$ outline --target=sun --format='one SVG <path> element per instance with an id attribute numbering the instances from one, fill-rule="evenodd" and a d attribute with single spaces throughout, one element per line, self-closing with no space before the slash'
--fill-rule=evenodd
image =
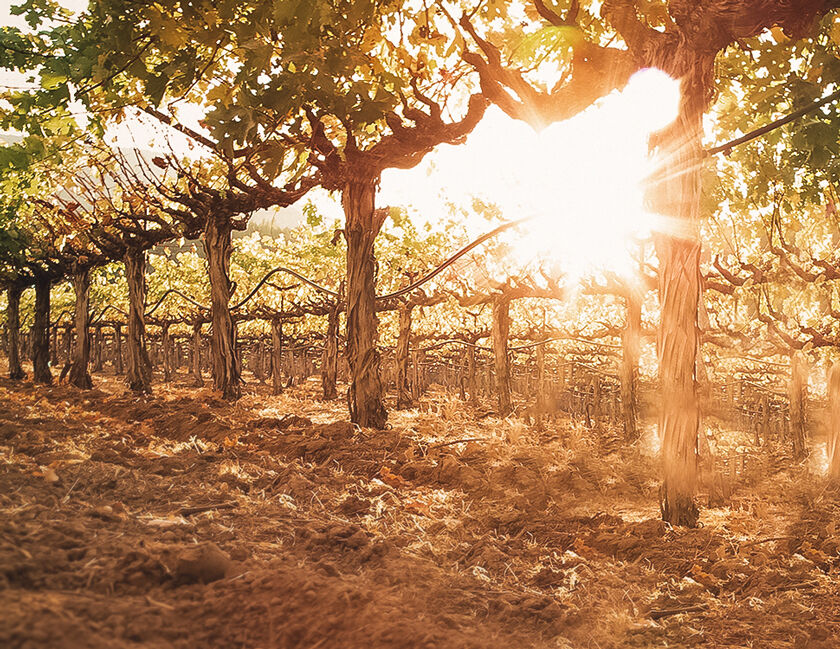
<path id="1" fill-rule="evenodd" d="M 508 237 L 518 262 L 525 264 L 536 258 L 545 258 L 571 276 L 580 276 L 601 268 L 629 275 L 633 260 L 633 241 L 648 234 L 655 220 L 643 208 L 643 181 L 651 170 L 648 154 L 648 136 L 675 119 L 679 97 L 679 84 L 663 73 L 648 69 L 635 75 L 622 92 L 609 95 L 600 104 L 570 120 L 554 124 L 539 132 L 492 107 L 464 145 L 441 147 L 421 169 L 383 174 L 382 201 L 412 205 L 419 219 L 435 221 L 453 205 L 469 205 L 476 196 L 485 203 L 496 205 L 507 220 L 529 217 L 529 221 Z M 487 221 L 478 216 L 467 227 L 475 235 L 489 229 Z"/>

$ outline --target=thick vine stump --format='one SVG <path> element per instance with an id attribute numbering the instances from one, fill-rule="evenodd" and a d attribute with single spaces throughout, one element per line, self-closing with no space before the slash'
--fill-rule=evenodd
<path id="1" fill-rule="evenodd" d="M 790 426 L 794 459 L 803 460 L 806 454 L 805 431 L 805 416 L 804 405 L 807 381 L 805 360 L 799 352 L 791 354 L 791 380 L 789 386 L 790 420 Z"/>
<path id="2" fill-rule="evenodd" d="M 387 413 L 384 406 L 380 370 L 380 355 L 376 348 L 378 336 L 378 320 L 375 309 L 375 271 L 374 242 L 387 214 L 384 210 L 375 210 L 376 181 L 372 180 L 348 181 L 341 196 L 346 219 L 347 262 L 347 357 L 350 370 L 350 385 L 348 399 L 351 421 L 365 427 L 383 428 L 387 421 Z"/>
<path id="3" fill-rule="evenodd" d="M 834 481 L 840 481 L 840 362 L 835 362 L 832 366 L 829 373 L 828 382 L 829 428 L 827 439 L 828 473 L 829 478 Z"/>
<path id="4" fill-rule="evenodd" d="M 493 300 L 492 338 L 495 366 L 495 384 L 499 408 L 499 415 L 504 418 L 512 411 L 510 368 L 508 346 L 510 323 L 509 309 L 511 301 L 502 295 Z"/>
<path id="5" fill-rule="evenodd" d="M 322 364 L 321 373 L 323 397 L 326 400 L 335 399 L 338 395 L 336 384 L 337 379 L 338 357 L 338 334 L 340 313 L 340 309 L 338 303 L 330 312 L 328 316 L 328 325 L 322 359 Z"/>
<path id="6" fill-rule="evenodd" d="M 74 318 L 75 338 L 71 365 L 68 376 L 69 383 L 81 389 L 92 389 L 92 380 L 89 372 L 90 350 L 91 344 L 89 326 L 89 298 L 90 280 L 88 268 L 75 268 L 72 275 L 72 281 L 75 294 L 75 307 Z"/>
<path id="7" fill-rule="evenodd" d="M 152 365 L 147 349 L 145 323 L 146 281 L 145 276 L 146 257 L 143 251 L 129 248 L 124 255 L 124 264 L 128 287 L 129 297 L 129 310 L 127 316 L 127 343 L 128 351 L 126 380 L 130 389 L 134 392 L 140 394 L 151 394 Z"/>
<path id="8" fill-rule="evenodd" d="M 232 247 L 231 238 L 232 228 L 230 224 L 211 215 L 208 219 L 204 235 L 204 243 L 208 266 L 211 290 L 211 349 L 214 389 L 220 392 L 223 399 L 231 401 L 238 399 L 241 395 L 240 368 L 236 352 L 235 328 L 230 310 L 231 284 L 229 272 Z"/>
<path id="9" fill-rule="evenodd" d="M 9 375 L 10 379 L 15 380 L 20 380 L 24 379 L 26 375 L 21 366 L 20 349 L 20 302 L 22 291 L 22 287 L 13 285 L 8 288 L 7 293 L 7 325 L 9 342 L 8 347 Z"/>
<path id="10" fill-rule="evenodd" d="M 399 327 L 396 351 L 396 369 L 397 407 L 401 409 L 408 408 L 412 405 L 411 383 L 409 379 L 410 361 L 410 356 L 409 352 L 412 320 L 412 307 L 407 304 L 401 304 L 399 308 Z"/>
<path id="11" fill-rule="evenodd" d="M 697 479 L 699 416 L 695 371 L 697 348 L 697 318 L 700 293 L 700 250 L 699 233 L 700 177 L 702 156 L 701 129 L 703 97 L 690 97 L 684 90 L 679 118 L 658 136 L 660 169 L 649 194 L 654 211 L 671 218 L 666 230 L 657 234 L 655 240 L 659 266 L 659 296 L 661 311 L 657 342 L 661 412 L 659 421 L 664 467 L 664 478 L 661 497 L 662 519 L 675 525 L 696 526 L 699 512 L 694 500 Z"/>
<path id="12" fill-rule="evenodd" d="M 625 297 L 625 326 L 622 332 L 622 357 L 620 375 L 621 416 L 625 440 L 631 442 L 638 439 L 639 433 L 637 426 L 638 390 L 638 374 L 640 350 L 641 318 L 641 307 L 640 296 L 631 287 Z"/>
<path id="13" fill-rule="evenodd" d="M 282 349 L 283 339 L 282 322 L 278 317 L 271 320 L 272 340 L 272 347 L 270 359 L 270 368 L 272 380 L 272 394 L 277 395 L 282 394 L 284 387 L 282 381 Z"/>
<path id="14" fill-rule="evenodd" d="M 50 355 L 50 338 L 49 334 L 50 298 L 51 280 L 46 277 L 37 277 L 35 284 L 35 311 L 32 331 L 33 335 L 32 347 L 33 371 L 33 378 L 36 383 L 47 384 L 52 384 L 52 376 L 49 365 Z"/>

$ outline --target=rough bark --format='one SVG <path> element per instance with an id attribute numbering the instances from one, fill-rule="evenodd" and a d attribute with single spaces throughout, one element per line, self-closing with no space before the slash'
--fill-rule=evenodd
<path id="1" fill-rule="evenodd" d="M 347 358 L 350 370 L 350 384 L 348 399 L 351 421 L 364 427 L 383 428 L 387 421 L 380 375 L 380 355 L 376 348 L 378 333 L 378 320 L 375 309 L 375 279 L 376 263 L 374 255 L 374 241 L 385 219 L 385 212 L 375 209 L 376 180 L 372 179 L 360 181 L 348 181 L 341 196 L 346 219 L 345 232 L 347 243 Z"/>
<path id="2" fill-rule="evenodd" d="M 64 340 L 63 344 L 64 350 L 64 357 L 65 363 L 69 365 L 72 361 L 72 350 L 73 330 L 72 325 L 65 325 L 64 334 Z"/>
<path id="3" fill-rule="evenodd" d="M 641 306 L 640 295 L 635 291 L 631 289 L 625 299 L 625 309 L 626 319 L 625 326 L 622 332 L 622 360 L 620 374 L 621 413 L 624 436 L 626 440 L 631 442 L 638 439 L 639 433 L 637 426 L 638 390 L 638 379 L 640 348 L 641 322 Z"/>
<path id="4" fill-rule="evenodd" d="M 92 338 L 93 355 L 94 363 L 93 362 L 95 372 L 101 372 L 104 366 L 103 349 L 104 345 L 103 336 L 102 325 L 97 324 L 94 329 L 94 334 Z"/>
<path id="5" fill-rule="evenodd" d="M 794 458 L 801 461 L 806 455 L 804 402 L 805 401 L 807 380 L 806 373 L 805 361 L 801 354 L 797 352 L 791 355 L 791 380 L 789 386 L 790 418 L 790 426 Z"/>
<path id="6" fill-rule="evenodd" d="M 128 347 L 126 380 L 131 391 L 140 394 L 151 394 L 152 366 L 147 348 L 145 325 L 146 280 L 145 275 L 146 257 L 143 251 L 130 249 L 125 253 L 124 262 L 129 294 L 129 308 L 127 316 L 127 347 Z"/>
<path id="7" fill-rule="evenodd" d="M 161 326 L 161 343 L 162 349 L 164 382 L 168 383 L 171 381 L 172 371 L 172 365 L 171 361 L 172 357 L 170 329 L 170 322 L 164 322 Z"/>
<path id="8" fill-rule="evenodd" d="M 240 384 L 242 383 L 242 343 L 238 334 L 240 321 L 232 317 L 233 327 L 233 331 L 232 335 L 234 356 L 236 367 L 236 375 Z"/>
<path id="9" fill-rule="evenodd" d="M 76 268 L 72 274 L 72 281 L 75 293 L 75 308 L 74 317 L 75 339 L 72 362 L 68 376 L 69 383 L 81 389 L 92 389 L 92 381 L 89 371 L 91 344 L 89 325 L 89 298 L 90 280 L 88 268 Z"/>
<path id="10" fill-rule="evenodd" d="M 43 277 L 37 277 L 35 284 L 35 309 L 32 333 L 33 337 L 33 378 L 36 383 L 47 384 L 52 384 L 52 376 L 49 365 L 50 347 L 50 326 L 49 322 L 50 310 L 50 299 L 51 279 Z"/>
<path id="11" fill-rule="evenodd" d="M 18 286 L 10 286 L 7 291 L 7 299 L 8 303 L 7 310 L 8 346 L 9 376 L 11 380 L 20 380 L 25 379 L 26 375 L 21 366 L 20 345 L 20 300 L 23 289 Z"/>
<path id="12" fill-rule="evenodd" d="M 829 428 L 827 441 L 828 473 L 829 478 L 834 481 L 840 481 L 840 362 L 835 362 L 830 369 L 828 380 Z"/>
<path id="13" fill-rule="evenodd" d="M 281 366 L 282 360 L 282 350 L 283 340 L 282 321 L 278 318 L 271 320 L 272 338 L 271 364 L 272 384 L 272 394 L 277 395 L 282 394 L 284 387 L 282 381 L 282 370 Z"/>
<path id="14" fill-rule="evenodd" d="M 117 375 L 124 375 L 124 365 L 122 347 L 122 326 L 118 324 L 114 326 L 115 348 L 114 352 L 115 370 Z"/>
<path id="15" fill-rule="evenodd" d="M 680 114 L 675 122 L 660 134 L 658 155 L 660 167 L 651 190 L 654 212 L 673 218 L 670 231 L 657 234 L 655 241 L 659 265 L 659 296 L 661 312 L 657 341 L 661 411 L 659 425 L 663 444 L 664 476 L 660 502 L 663 520 L 677 525 L 696 526 L 700 514 L 694 499 L 697 477 L 699 414 L 696 384 L 697 317 L 700 292 L 700 260 L 699 219 L 700 198 L 702 98 L 691 98 L 684 89 Z"/>
<path id="16" fill-rule="evenodd" d="M 498 297 L 493 301 L 492 318 L 492 338 L 495 367 L 495 384 L 499 408 L 499 414 L 503 417 L 507 416 L 512 411 L 510 369 L 508 343 L 510 324 L 509 308 L 510 300 L 504 297 Z"/>
<path id="17" fill-rule="evenodd" d="M 194 322 L 192 327 L 191 350 L 191 371 L 193 379 L 193 387 L 203 387 L 204 383 L 201 370 L 201 322 Z"/>
<path id="18" fill-rule="evenodd" d="M 235 328 L 230 310 L 231 284 L 229 273 L 232 247 L 231 240 L 232 229 L 229 224 L 211 215 L 208 219 L 204 234 L 204 243 L 208 266 L 211 290 L 211 352 L 214 389 L 220 392 L 223 399 L 231 401 L 239 399 L 241 395 L 241 387 L 239 365 L 236 353 Z"/>
<path id="19" fill-rule="evenodd" d="M 409 379 L 409 370 L 410 358 L 409 351 L 412 321 L 412 306 L 407 304 L 401 304 L 399 308 L 399 328 L 396 349 L 396 367 L 397 407 L 401 409 L 410 407 L 412 403 L 411 385 Z"/>
<path id="20" fill-rule="evenodd" d="M 322 381 L 323 399 L 328 400 L 335 399 L 338 395 L 336 386 L 337 376 L 338 354 L 338 335 L 340 312 L 339 306 L 337 303 L 328 316 L 328 325 L 322 359 L 321 377 Z"/>
<path id="21" fill-rule="evenodd" d="M 50 353 L 50 361 L 53 367 L 57 366 L 59 361 L 58 358 L 59 354 L 58 353 L 59 329 L 57 325 L 51 328 L 50 345 L 51 350 Z"/>

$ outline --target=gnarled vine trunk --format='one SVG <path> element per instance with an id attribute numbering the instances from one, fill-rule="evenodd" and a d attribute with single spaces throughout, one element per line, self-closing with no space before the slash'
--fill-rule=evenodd
<path id="1" fill-rule="evenodd" d="M 340 305 L 336 304 L 331 310 L 328 316 L 328 325 L 322 359 L 321 377 L 322 381 L 323 398 L 326 400 L 336 399 L 338 393 L 336 385 L 338 364 L 338 335 L 340 312 Z"/>
<path id="2" fill-rule="evenodd" d="M 69 365 L 72 361 L 72 351 L 73 329 L 72 325 L 69 324 L 64 327 L 63 353 L 65 362 L 69 370 Z"/>
<path id="3" fill-rule="evenodd" d="M 409 408 L 412 404 L 411 387 L 409 377 L 410 356 L 409 352 L 412 321 L 412 306 L 404 303 L 399 306 L 399 328 L 396 349 L 396 368 L 397 408 Z"/>
<path id="4" fill-rule="evenodd" d="M 239 336 L 239 327 L 240 321 L 232 317 L 231 315 L 233 324 L 233 331 L 232 335 L 234 356 L 236 365 L 236 375 L 240 384 L 243 382 L 242 375 L 242 342 Z"/>
<path id="5" fill-rule="evenodd" d="M 124 367 L 122 347 L 122 325 L 116 324 L 114 327 L 115 347 L 114 354 L 115 370 L 117 375 L 121 375 L 124 374 Z"/>
<path id="6" fill-rule="evenodd" d="M 277 395 L 283 393 L 282 372 L 281 366 L 282 360 L 282 350 L 283 340 L 282 321 L 278 318 L 271 319 L 272 343 L 272 348 L 270 361 L 272 380 L 272 394 Z"/>
<path id="7" fill-rule="evenodd" d="M 828 380 L 829 427 L 827 444 L 828 468 L 828 477 L 834 481 L 840 481 L 840 362 L 835 362 L 830 369 Z"/>
<path id="8" fill-rule="evenodd" d="M 172 357 L 170 329 L 170 322 L 164 322 L 161 326 L 161 341 L 163 361 L 164 382 L 168 383 L 171 381 L 172 369 L 172 365 L 171 361 Z"/>
<path id="9" fill-rule="evenodd" d="M 20 345 L 20 301 L 23 289 L 19 286 L 11 285 L 7 291 L 7 313 L 8 347 L 9 375 L 10 379 L 15 380 L 20 380 L 24 379 L 26 375 L 21 366 Z"/>
<path id="10" fill-rule="evenodd" d="M 630 287 L 625 298 L 625 326 L 622 332 L 622 357 L 620 377 L 621 415 L 625 440 L 632 442 L 638 439 L 639 433 L 637 426 L 638 392 L 638 379 L 640 348 L 641 322 L 641 308 L 640 295 Z"/>
<path id="11" fill-rule="evenodd" d="M 127 373 L 126 380 L 131 391 L 140 394 L 151 394 L 152 367 L 147 348 L 145 324 L 146 282 L 145 274 L 146 256 L 143 251 L 135 249 L 127 249 L 124 258 L 124 262 L 129 294 L 129 304 L 127 318 Z"/>
<path id="12" fill-rule="evenodd" d="M 650 197 L 655 212 L 671 218 L 668 231 L 658 233 L 655 238 L 656 253 L 659 259 L 659 298 L 661 311 L 657 342 L 661 412 L 659 423 L 664 464 L 664 476 L 660 503 L 663 520 L 678 525 L 695 527 L 700 513 L 694 499 L 697 478 L 699 415 L 695 372 L 698 329 L 697 320 L 700 291 L 700 257 L 699 222 L 701 166 L 703 155 L 701 146 L 703 99 L 694 96 L 684 86 L 679 117 L 658 137 L 660 166 Z"/>
<path id="13" fill-rule="evenodd" d="M 806 456 L 804 399 L 805 401 L 807 379 L 804 359 L 800 352 L 791 354 L 791 379 L 789 387 L 790 426 L 794 459 L 801 460 Z"/>
<path id="14" fill-rule="evenodd" d="M 59 328 L 57 324 L 51 327 L 50 344 L 51 351 L 50 352 L 50 361 L 53 367 L 57 366 L 59 361 L 58 343 L 59 341 Z"/>
<path id="15" fill-rule="evenodd" d="M 88 268 L 76 268 L 72 274 L 72 282 L 75 293 L 74 325 L 76 334 L 71 367 L 69 371 L 68 380 L 70 384 L 82 389 L 92 389 L 92 381 L 89 371 L 90 353 L 91 343 L 89 325 L 89 298 L 90 280 Z"/>
<path id="16" fill-rule="evenodd" d="M 94 329 L 94 335 L 92 339 L 94 356 L 94 372 L 101 372 L 104 366 L 103 348 L 104 346 L 102 324 L 97 324 Z"/>
<path id="17" fill-rule="evenodd" d="M 33 378 L 36 383 L 47 384 L 52 384 L 52 376 L 49 365 L 50 358 L 50 325 L 49 321 L 50 311 L 50 300 L 51 280 L 47 277 L 37 277 L 35 283 L 35 311 L 32 331 L 33 339 L 32 343 L 33 347 Z"/>
<path id="18" fill-rule="evenodd" d="M 499 414 L 503 417 L 507 416 L 512 411 L 510 370 L 508 344 L 510 324 L 509 307 L 511 301 L 503 296 L 499 296 L 494 299 L 492 306 L 492 338 L 495 367 L 495 384 L 499 407 Z"/>
<path id="19" fill-rule="evenodd" d="M 201 370 L 201 329 L 202 323 L 199 321 L 195 321 L 192 327 L 191 350 L 191 371 L 193 379 L 193 387 L 203 387 L 204 382 Z"/>
<path id="20" fill-rule="evenodd" d="M 350 384 L 348 399 L 351 421 L 365 427 L 383 428 L 387 421 L 387 413 L 384 406 L 380 370 L 380 357 L 376 347 L 378 335 L 378 320 L 375 309 L 375 283 L 376 263 L 374 253 L 374 243 L 384 221 L 385 211 L 375 209 L 376 179 L 348 181 L 342 194 L 342 202 L 346 218 L 345 233 L 347 244 L 347 357 L 350 370 Z"/>
<path id="21" fill-rule="evenodd" d="M 232 401 L 240 398 L 241 394 L 240 372 L 236 351 L 235 329 L 230 310 L 231 284 L 229 272 L 232 247 L 231 238 L 232 228 L 228 223 L 212 215 L 208 218 L 204 234 L 204 243 L 208 266 L 211 291 L 211 353 L 214 389 L 220 392 L 223 399 Z"/>

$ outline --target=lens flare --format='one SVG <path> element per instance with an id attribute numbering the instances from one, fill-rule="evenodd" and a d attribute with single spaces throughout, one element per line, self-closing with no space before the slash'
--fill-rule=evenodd
<path id="1" fill-rule="evenodd" d="M 537 258 L 553 260 L 570 276 L 579 276 L 601 268 L 629 276 L 634 265 L 634 240 L 648 236 L 655 220 L 643 207 L 643 183 L 652 170 L 648 155 L 649 134 L 666 126 L 676 115 L 679 93 L 679 84 L 660 71 L 644 70 L 633 77 L 623 91 L 606 97 L 600 104 L 570 120 L 550 125 L 539 133 L 492 107 L 464 146 L 441 147 L 421 170 L 387 172 L 383 175 L 382 198 L 384 203 L 413 205 L 420 220 L 434 220 L 459 205 L 469 214 L 475 198 L 496 208 L 504 219 L 533 218 L 515 233 L 506 236 L 518 264 L 526 264 Z M 487 219 L 476 213 L 467 227 L 473 235 L 489 230 Z"/>

